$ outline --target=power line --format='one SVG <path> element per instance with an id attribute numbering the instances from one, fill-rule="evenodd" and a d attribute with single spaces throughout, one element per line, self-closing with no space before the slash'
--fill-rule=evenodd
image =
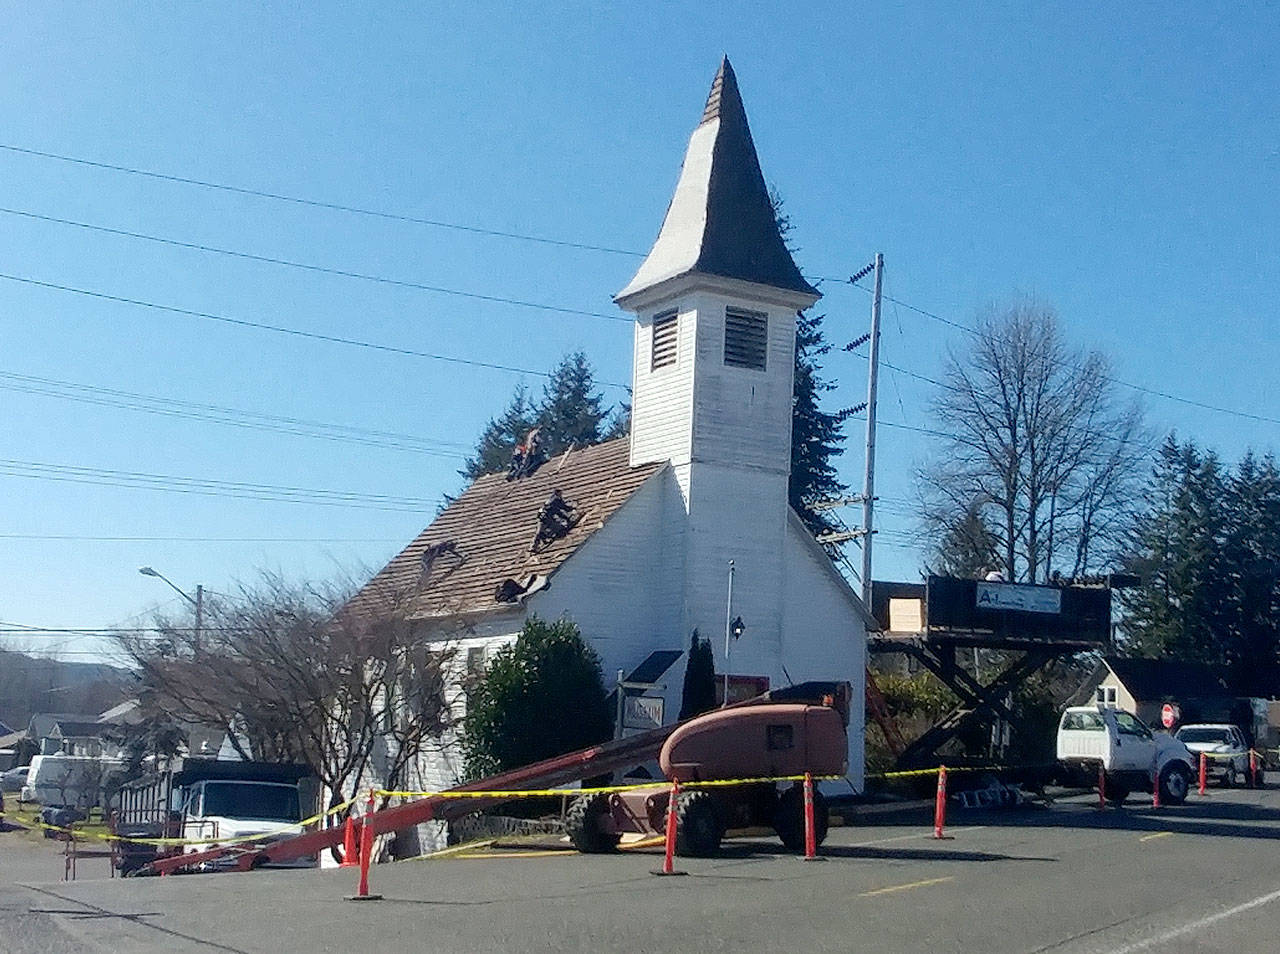
<path id="1" fill-rule="evenodd" d="M 84 403 L 258 430 L 415 452 L 454 459 L 462 457 L 463 445 L 433 441 L 411 435 L 266 414 L 134 393 L 120 390 L 0 371 L 0 389 L 52 397 Z"/>
<path id="2" fill-rule="evenodd" d="M 527 374 L 550 379 L 551 373 L 489 362 L 377 343 L 359 339 L 310 331 L 196 310 L 161 304 L 145 300 L 114 295 L 108 293 L 6 273 L 0 273 L 0 280 L 4 280 L 121 304 L 125 304 L 178 315 L 258 330 L 403 356 L 425 359 L 517 374 Z M 601 386 L 625 389 L 629 386 L 612 382 L 600 381 Z"/>
<path id="3" fill-rule="evenodd" d="M 0 474 L 25 478 L 140 489 L 207 496 L 309 504 L 402 512 L 417 512 L 434 509 L 441 500 L 402 496 L 349 492 L 142 473 L 39 462 L 0 459 Z"/>
<path id="4" fill-rule="evenodd" d="M 385 211 L 251 188 L 82 158 L 0 143 L 0 150 L 159 180 L 183 184 L 240 195 L 273 200 L 309 207 L 489 236 L 506 238 L 578 250 L 601 252 L 642 258 L 645 253 L 632 250 L 462 224 L 453 222 Z"/>
<path id="5" fill-rule="evenodd" d="M 1105 380 L 1138 392 L 1201 409 L 1263 423 L 1280 424 L 1280 418 L 1240 410 L 1212 404 L 1192 398 L 1185 397 L 1131 382 L 1112 375 L 1104 375 Z M 923 316 L 974 336 L 979 334 L 978 330 L 969 325 L 955 321 L 887 295 L 881 295 L 884 299 Z M 940 383 L 911 372 L 898 369 L 900 372 L 936 384 Z M 847 283 L 869 293 L 869 289 L 855 283 Z"/>
<path id="6" fill-rule="evenodd" d="M 32 625 L 0 620 L 0 634 L 11 635 L 50 636 L 74 636 L 95 637 L 108 636 L 118 633 L 133 633 L 144 634 L 157 632 L 155 627 L 142 628 L 138 627 L 55 627 Z M 189 629 L 194 633 L 194 626 Z M 202 626 L 202 631 L 206 628 Z"/>
<path id="7" fill-rule="evenodd" d="M 4 214 L 174 247 L 226 256 L 244 260 L 388 285 L 494 303 L 504 304 L 549 312 L 631 323 L 632 319 L 628 317 L 475 292 L 466 291 L 350 270 L 312 264 L 209 245 L 62 218 L 23 210 L 0 207 L 0 214 Z"/>
<path id="8" fill-rule="evenodd" d="M 118 542 L 218 543 L 404 543 L 403 538 L 307 537 L 229 537 L 141 535 L 99 535 L 0 533 L 0 539 L 28 541 Z"/>
<path id="9" fill-rule="evenodd" d="M 223 183 L 0 143 L 0 150 L 159 180 L 322 209 L 574 249 L 641 257 L 645 253 L 634 250 L 486 228 L 320 200 Z M 622 321 L 631 320 L 624 317 L 451 289 L 279 259 L 42 215 L 22 210 L 0 208 L 4 213 L 186 248 L 348 277 L 542 310 Z M 1265 423 L 1280 423 L 1280 419 L 1215 405 L 1109 376 L 1107 380 L 1139 392 L 1201 409 Z M 972 334 L 978 333 L 971 326 L 953 320 L 890 295 L 882 295 L 884 300 L 948 326 Z M 814 275 L 813 281 L 856 287 L 870 292 L 857 282 L 866 275 L 866 268 L 846 280 Z"/>

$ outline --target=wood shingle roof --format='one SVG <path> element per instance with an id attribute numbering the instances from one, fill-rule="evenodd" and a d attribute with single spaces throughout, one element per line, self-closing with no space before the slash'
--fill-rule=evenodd
<path id="1" fill-rule="evenodd" d="M 409 617 L 421 619 L 441 618 L 504 608 L 496 593 L 504 581 L 512 580 L 517 591 L 552 575 L 651 476 L 664 466 L 661 462 L 629 467 L 629 438 L 622 438 L 565 453 L 544 462 L 532 475 L 509 481 L 502 472 L 478 478 L 375 576 L 347 606 L 356 613 L 390 594 L 402 594 Z M 557 489 L 572 507 L 576 521 L 568 532 L 533 552 L 532 545 L 539 528 L 539 512 Z"/>

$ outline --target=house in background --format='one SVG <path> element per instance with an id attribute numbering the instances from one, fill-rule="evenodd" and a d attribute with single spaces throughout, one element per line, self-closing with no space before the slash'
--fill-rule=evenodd
<path id="1" fill-rule="evenodd" d="M 635 315 L 630 436 L 567 452 L 527 472 L 481 476 L 365 586 L 349 606 L 376 608 L 383 594 L 409 592 L 409 619 L 455 651 L 455 681 L 481 673 L 496 649 L 513 641 L 529 616 L 571 619 L 601 658 L 607 684 L 617 671 L 634 672 L 657 654 L 680 654 L 646 709 L 670 723 L 678 713 L 686 647 L 694 630 L 711 641 L 718 675 L 729 674 L 731 697 L 808 680 L 847 680 L 853 684 L 848 776 L 857 790 L 863 786 L 863 711 L 867 610 L 788 504 L 796 313 L 820 297 L 799 272 L 780 236 L 732 68 L 726 59 L 716 76 L 656 243 L 616 302 Z M 458 739 L 452 734 L 419 767 L 412 784 L 435 789 L 455 782 L 462 769 Z M 741 620 L 741 635 L 725 650 L 730 620 Z M 456 716 L 466 700 L 458 691 Z"/>
<path id="2" fill-rule="evenodd" d="M 110 746 L 105 739 L 111 727 L 100 723 L 96 715 L 55 713 L 36 713 L 31 717 L 26 736 L 35 748 L 32 754 L 61 754 L 95 757 L 103 755 Z"/>
<path id="3" fill-rule="evenodd" d="M 1249 704 L 1229 694 L 1221 673 L 1208 665 L 1168 660 L 1106 656 L 1100 660 L 1096 669 L 1077 694 L 1073 704 L 1083 705 L 1092 702 L 1129 711 L 1154 728 L 1162 727 L 1162 709 L 1167 702 L 1177 706 L 1180 724 L 1203 722 L 1230 722 L 1245 726 L 1253 721 Z"/>

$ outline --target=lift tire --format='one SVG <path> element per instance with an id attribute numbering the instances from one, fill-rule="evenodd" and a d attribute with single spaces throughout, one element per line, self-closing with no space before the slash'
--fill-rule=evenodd
<path id="1" fill-rule="evenodd" d="M 803 852 L 805 848 L 805 830 L 803 784 L 795 784 L 779 795 L 774 825 L 776 831 L 785 848 L 794 852 Z M 829 809 L 824 796 L 815 789 L 814 794 L 814 821 L 815 845 L 820 846 L 825 839 L 829 825 Z"/>
<path id="2" fill-rule="evenodd" d="M 725 832 L 725 825 L 720 807 L 714 795 L 706 790 L 695 790 L 679 794 L 676 805 L 676 851 L 680 856 L 701 857 L 713 855 L 718 852 Z"/>
<path id="3" fill-rule="evenodd" d="M 610 814 L 609 794 L 605 793 L 594 793 L 576 797 L 566 812 L 565 826 L 570 842 L 577 851 L 584 853 L 607 853 L 615 850 L 620 840 L 620 833 L 606 831 L 602 823 Z"/>
<path id="4" fill-rule="evenodd" d="M 1161 803 L 1171 805 L 1184 803 L 1190 790 L 1191 780 L 1191 772 L 1186 768 L 1177 764 L 1170 764 L 1161 772 L 1158 782 L 1160 789 Z"/>

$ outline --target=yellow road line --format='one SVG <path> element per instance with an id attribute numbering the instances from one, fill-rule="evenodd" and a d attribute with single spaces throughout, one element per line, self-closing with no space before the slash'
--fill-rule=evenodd
<path id="1" fill-rule="evenodd" d="M 858 897 L 870 897 L 897 892 L 953 881 L 953 875 L 938 878 L 923 880 L 905 884 L 886 887 L 861 893 Z"/>
<path id="2" fill-rule="evenodd" d="M 578 853 L 572 849 L 555 849 L 551 850 L 537 850 L 502 852 L 484 852 L 459 854 L 454 857 L 461 859 L 503 859 L 541 857 L 576 854 Z"/>
<path id="3" fill-rule="evenodd" d="M 1140 843 L 1160 838 L 1167 837 L 1174 833 L 1169 831 L 1164 831 L 1143 836 L 1139 838 Z"/>

